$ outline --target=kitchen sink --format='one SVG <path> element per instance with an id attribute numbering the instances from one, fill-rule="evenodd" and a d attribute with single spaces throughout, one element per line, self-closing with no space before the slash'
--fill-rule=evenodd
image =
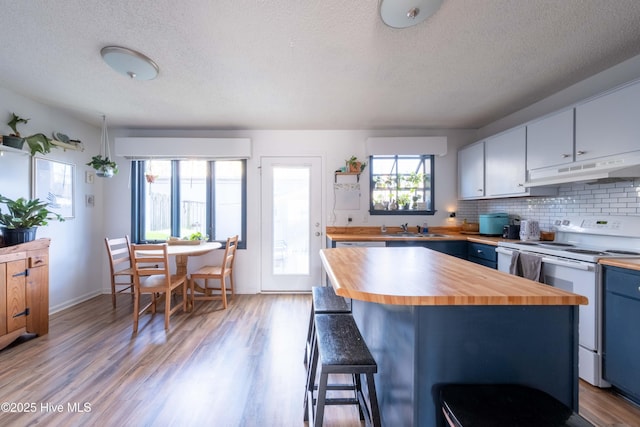
<path id="1" fill-rule="evenodd" d="M 428 233 L 406 232 L 397 232 L 388 236 L 392 237 L 427 237 L 435 238 L 448 237 L 448 236 L 444 234 Z"/>

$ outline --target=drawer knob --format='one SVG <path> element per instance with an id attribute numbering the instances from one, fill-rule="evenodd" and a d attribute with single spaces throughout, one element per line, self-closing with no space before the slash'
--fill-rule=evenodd
<path id="1" fill-rule="evenodd" d="M 481 250 L 477 250 L 478 255 L 479 254 L 483 253 L 483 251 Z"/>

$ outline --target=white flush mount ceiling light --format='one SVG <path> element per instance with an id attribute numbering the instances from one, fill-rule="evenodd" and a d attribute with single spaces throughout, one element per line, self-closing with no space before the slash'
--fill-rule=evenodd
<path id="1" fill-rule="evenodd" d="M 115 46 L 108 46 L 101 49 L 101 55 L 104 61 L 112 68 L 119 73 L 127 76 L 132 79 L 143 80 L 152 80 L 158 75 L 159 69 L 158 65 L 152 60 L 146 56 L 136 51 L 127 48 Z"/>
<path id="2" fill-rule="evenodd" d="M 443 0 L 381 0 L 380 7 L 380 13 L 382 21 L 387 25 L 394 28 L 406 28 L 417 24 L 425 20 L 436 12 L 442 4 Z"/>

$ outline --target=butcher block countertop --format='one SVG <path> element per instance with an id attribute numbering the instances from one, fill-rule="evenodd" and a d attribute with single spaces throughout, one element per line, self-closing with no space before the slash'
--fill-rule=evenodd
<path id="1" fill-rule="evenodd" d="M 613 266 L 623 268 L 635 270 L 640 270 L 640 259 L 628 258 L 604 258 L 600 260 L 599 259 L 599 263 L 603 265 Z"/>
<path id="2" fill-rule="evenodd" d="M 585 297 L 485 267 L 422 247 L 380 248 L 345 247 L 320 250 L 320 255 L 329 279 L 338 295 L 363 301 L 394 305 L 585 305 L 589 302 Z"/>

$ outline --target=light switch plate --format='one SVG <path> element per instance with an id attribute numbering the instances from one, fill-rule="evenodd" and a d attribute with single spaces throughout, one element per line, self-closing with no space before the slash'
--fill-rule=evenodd
<path id="1" fill-rule="evenodd" d="M 95 176 L 95 174 L 94 173 L 90 171 L 86 171 L 85 174 L 85 182 L 89 184 L 93 184 Z"/>

